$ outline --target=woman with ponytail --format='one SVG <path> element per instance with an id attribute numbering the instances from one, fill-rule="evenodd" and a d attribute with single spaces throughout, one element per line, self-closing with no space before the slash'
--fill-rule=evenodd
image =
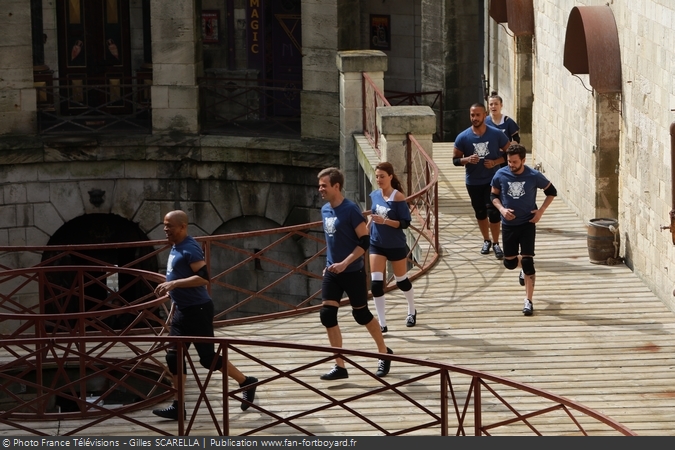
<path id="1" fill-rule="evenodd" d="M 383 333 L 388 331 L 385 313 L 385 300 L 384 291 L 385 281 L 384 274 L 387 260 L 391 262 L 397 286 L 404 294 L 408 303 L 408 311 L 405 323 L 407 327 L 415 326 L 417 313 L 415 308 L 413 287 L 407 276 L 407 259 L 408 249 L 404 229 L 409 227 L 411 219 L 409 207 L 405 200 L 401 184 L 395 174 L 392 164 L 387 162 L 382 162 L 376 166 L 375 175 L 378 188 L 370 194 L 372 202 L 372 213 L 369 220 L 370 236 L 370 254 L 369 258 L 371 274 L 371 288 L 380 326 Z"/>

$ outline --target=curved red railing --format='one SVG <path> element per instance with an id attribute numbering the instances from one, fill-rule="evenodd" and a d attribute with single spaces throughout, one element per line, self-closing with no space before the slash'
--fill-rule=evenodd
<path id="1" fill-rule="evenodd" d="M 16 385 L 24 386 L 22 403 L 0 412 L 0 430 L 6 433 L 18 432 L 47 435 L 43 422 L 32 422 L 39 410 L 43 419 L 61 419 L 75 414 L 79 420 L 59 423 L 59 435 L 75 435 L 81 433 L 108 435 L 107 421 L 114 420 L 115 426 L 125 423 L 124 434 L 196 435 L 216 433 L 220 435 L 325 435 L 327 426 L 339 427 L 349 416 L 349 430 L 358 434 L 393 435 L 633 435 L 631 430 L 606 416 L 569 399 L 515 381 L 462 367 L 414 358 L 345 349 L 288 343 L 218 338 L 195 338 L 156 336 L 86 337 L 3 340 L 0 347 L 0 393 L 11 396 L 19 403 Z M 214 343 L 219 355 L 226 360 L 233 354 L 239 367 L 256 364 L 258 402 L 251 404 L 246 420 L 239 420 L 238 403 L 243 401 L 240 388 L 230 391 L 219 375 L 201 368 L 197 359 L 184 350 L 187 342 Z M 182 370 L 181 356 L 185 355 L 188 382 L 198 388 L 196 394 L 170 387 L 163 373 L 141 370 L 158 363 L 169 346 L 177 346 L 180 374 Z M 186 419 L 180 414 L 178 424 L 153 418 L 149 410 L 137 411 L 149 401 L 167 400 L 175 394 L 181 406 L 187 400 Z M 337 354 L 350 364 L 350 384 L 340 389 L 317 379 Z M 45 386 L 27 379 L 28 369 L 51 366 L 59 368 L 60 380 Z M 39 408 L 56 398 L 68 400 L 79 408 L 78 413 L 48 412 Z M 392 372 L 384 379 L 373 374 L 378 357 L 392 360 Z M 133 391 L 140 402 L 127 404 L 113 404 L 120 389 Z M 64 370 L 70 362 L 76 362 L 81 358 L 88 360 L 86 370 L 69 373 Z M 391 414 L 392 408 L 406 412 L 402 420 Z M 101 389 L 88 393 L 83 390 L 98 383 Z M 279 364 L 279 352 L 286 354 L 285 363 Z M 123 363 L 117 357 L 121 354 L 129 355 Z"/>

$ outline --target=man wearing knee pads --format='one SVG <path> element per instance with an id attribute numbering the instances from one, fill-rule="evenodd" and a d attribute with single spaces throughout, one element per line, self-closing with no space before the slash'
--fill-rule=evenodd
<path id="1" fill-rule="evenodd" d="M 525 287 L 525 297 L 522 311 L 525 316 L 531 316 L 534 310 L 533 297 L 536 271 L 534 265 L 536 226 L 545 211 L 557 194 L 555 187 L 543 174 L 525 165 L 526 148 L 519 144 L 512 144 L 506 151 L 508 167 L 501 168 L 495 175 L 491 184 L 491 197 L 493 203 L 502 216 L 502 228 L 504 259 L 504 266 L 510 270 L 520 267 L 519 283 Z M 536 194 L 539 189 L 543 190 L 546 196 L 542 205 L 539 209 L 536 204 Z"/>
<path id="2" fill-rule="evenodd" d="M 357 323 L 366 327 L 376 344 L 379 352 L 386 354 L 394 353 L 386 345 L 378 322 L 367 307 L 367 283 L 364 260 L 364 256 L 370 242 L 366 221 L 359 207 L 353 202 L 343 196 L 341 190 L 344 185 L 344 176 L 339 169 L 331 167 L 323 170 L 318 174 L 319 184 L 318 190 L 323 199 L 327 201 L 321 211 L 327 249 L 326 267 L 323 272 L 322 293 L 322 307 L 319 314 L 321 322 L 326 328 L 330 345 L 334 347 L 342 347 L 342 336 L 338 322 L 338 310 L 343 294 L 347 294 L 352 310 L 352 316 Z M 337 357 L 333 369 L 321 376 L 321 380 L 335 380 L 348 378 L 348 373 L 342 358 Z M 391 361 L 381 358 L 378 362 L 377 376 L 384 377 L 389 373 Z"/>
<path id="3" fill-rule="evenodd" d="M 470 111 L 471 126 L 458 135 L 454 142 L 453 165 L 458 166 L 464 166 L 466 174 L 466 186 L 480 231 L 484 240 L 481 250 L 481 254 L 489 254 L 491 247 L 497 259 L 503 259 L 504 255 L 503 251 L 499 244 L 500 232 L 500 215 L 491 202 L 490 195 L 492 178 L 505 160 L 504 151 L 509 147 L 509 139 L 502 131 L 486 124 L 487 112 L 483 103 L 476 103 L 471 106 Z"/>
<path id="4" fill-rule="evenodd" d="M 214 337 L 213 326 L 214 306 L 206 287 L 210 280 L 201 246 L 192 237 L 187 234 L 188 218 L 184 211 L 176 210 L 168 213 L 164 219 L 164 230 L 168 241 L 173 245 L 170 252 L 167 265 L 166 282 L 159 284 L 154 291 L 159 297 L 168 294 L 172 301 L 172 313 L 170 336 L 195 336 Z M 241 388 L 250 386 L 242 392 L 243 401 L 240 406 L 242 410 L 247 410 L 254 400 L 258 378 L 246 376 L 228 361 L 227 366 L 227 375 L 236 380 Z M 221 358 L 216 355 L 213 343 L 194 343 L 200 358 L 200 364 L 207 369 L 223 371 Z M 178 361 L 176 349 L 172 347 L 166 354 L 167 366 L 172 375 L 172 381 L 175 388 L 180 382 L 185 392 L 185 376 L 178 377 Z M 166 408 L 153 410 L 154 415 L 164 418 L 178 420 L 180 407 L 177 392 L 173 404 Z M 183 363 L 184 374 L 187 366 Z M 186 352 L 189 347 L 189 342 L 186 346 Z"/>

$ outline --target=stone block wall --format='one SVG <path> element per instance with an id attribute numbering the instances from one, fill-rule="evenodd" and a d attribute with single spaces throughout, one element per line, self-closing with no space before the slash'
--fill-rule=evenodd
<path id="1" fill-rule="evenodd" d="M 7 0 L 2 3 L 2 14 L 0 14 L 0 135 L 8 133 L 17 134 L 33 134 L 36 129 L 36 92 L 33 86 L 33 70 L 31 14 L 30 2 L 23 0 Z"/>
<path id="2" fill-rule="evenodd" d="M 367 0 L 362 12 L 361 25 L 361 49 L 371 49 L 370 14 L 390 15 L 390 38 L 391 50 L 377 48 L 373 49 L 384 51 L 387 55 L 390 69 L 385 76 L 385 90 L 408 92 L 421 92 L 421 0 L 397 0 L 386 2 L 379 0 Z"/>
<path id="3" fill-rule="evenodd" d="M 673 83 L 675 49 L 675 4 L 667 0 L 646 0 L 642 2 L 615 0 L 608 3 L 615 17 L 619 36 L 622 72 L 622 93 L 616 106 L 620 109 L 619 178 L 619 220 L 622 244 L 621 255 L 626 257 L 626 262 L 671 309 L 675 310 L 672 292 L 675 281 L 675 252 L 670 233 L 658 228 L 670 223 L 669 212 L 672 208 L 670 183 L 671 177 L 669 125 L 675 120 L 675 87 Z M 594 146 L 597 141 L 596 119 L 599 102 L 597 92 L 591 92 L 587 75 L 573 76 L 563 65 L 564 42 L 567 22 L 571 9 L 576 6 L 603 6 L 608 2 L 591 0 L 543 0 L 535 3 L 536 43 L 534 65 L 534 97 L 533 144 L 535 161 L 541 163 L 545 174 L 554 182 L 561 196 L 585 222 L 594 216 L 595 157 Z"/>

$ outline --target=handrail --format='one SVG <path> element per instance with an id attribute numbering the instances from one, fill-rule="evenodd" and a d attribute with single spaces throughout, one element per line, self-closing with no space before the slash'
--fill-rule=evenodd
<path id="1" fill-rule="evenodd" d="M 304 435 L 325 434 L 324 423 L 339 423 L 341 414 L 347 413 L 373 434 L 406 435 L 425 430 L 425 434 L 450 435 L 510 435 L 560 433 L 579 435 L 607 434 L 634 435 L 633 431 L 601 413 L 572 400 L 523 383 L 469 368 L 416 358 L 339 348 L 281 342 L 261 342 L 247 339 L 126 336 L 85 337 L 23 339 L 0 342 L 0 354 L 20 357 L 0 357 L 0 392 L 13 398 L 16 404 L 0 412 L 0 431 L 6 434 L 18 431 L 38 435 L 47 435 L 40 423 L 33 425 L 29 420 L 38 414 L 44 419 L 78 417 L 77 423 L 60 423 L 60 435 L 75 435 L 82 433 L 105 435 L 106 421 L 130 422 L 137 432 L 187 436 L 215 432 L 220 435 L 287 435 L 289 429 Z M 259 398 L 266 398 L 265 402 L 251 404 L 249 408 L 260 416 L 256 419 L 232 421 L 229 402 L 241 402 L 241 388 L 230 391 L 227 382 L 200 368 L 198 360 L 187 352 L 185 346 L 188 342 L 213 343 L 224 363 L 233 355 L 257 364 L 258 371 L 269 374 L 256 384 Z M 163 352 L 172 345 L 177 347 L 179 367 L 185 355 L 188 381 L 196 380 L 197 395 L 183 391 L 182 382 L 174 387 L 167 384 L 165 375 L 149 377 L 148 367 L 162 361 Z M 354 369 L 350 377 L 360 379 L 348 393 L 324 388 L 322 383 L 309 383 L 305 379 L 315 377 L 335 355 L 344 358 Z M 66 367 L 68 359 L 84 357 L 88 360 L 83 382 L 79 374 L 60 371 L 60 382 L 43 387 L 17 376 L 17 372 L 27 373 L 28 367 Z M 179 412 L 178 426 L 144 419 L 150 411 L 137 411 L 152 402 L 163 401 L 176 393 L 180 399 L 189 401 L 185 421 Z M 392 366 L 412 376 L 402 379 L 377 377 L 368 367 L 375 367 L 374 359 L 391 359 Z M 312 408 L 298 408 L 296 396 L 269 396 L 265 394 L 288 384 L 301 386 L 304 398 L 311 399 Z M 42 406 L 56 397 L 74 402 L 79 409 L 70 413 L 48 411 Z M 140 404 L 109 405 L 121 387 L 135 391 Z M 86 385 L 103 379 L 107 380 L 95 393 L 95 401 L 87 401 Z M 360 411 L 363 399 L 390 406 L 382 410 Z M 406 408 L 405 422 L 390 421 L 392 407 Z M 38 395 L 19 396 L 11 390 L 20 382 L 27 392 L 42 388 Z M 282 350 L 289 356 L 282 369 L 273 361 Z M 115 356 L 126 352 L 134 356 L 124 364 Z"/>
<path id="2" fill-rule="evenodd" d="M 379 147 L 379 131 L 377 127 L 376 108 L 383 106 L 392 106 L 383 93 L 368 74 L 364 72 L 363 75 L 362 91 L 363 105 L 363 132 L 365 136 L 371 144 L 378 157 L 381 158 L 381 153 Z"/>

